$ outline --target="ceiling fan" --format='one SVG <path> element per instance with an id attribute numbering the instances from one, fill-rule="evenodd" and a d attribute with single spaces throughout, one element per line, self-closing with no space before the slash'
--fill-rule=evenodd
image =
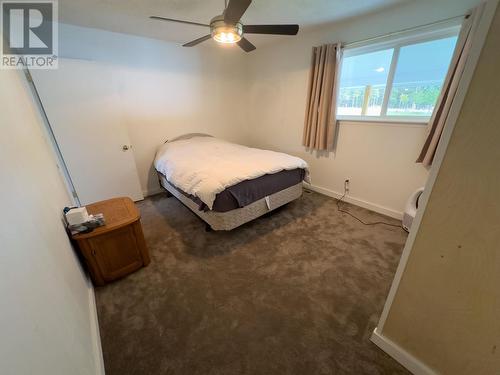
<path id="1" fill-rule="evenodd" d="M 284 35 L 297 35 L 300 26 L 296 24 L 266 25 L 242 25 L 241 18 L 253 0 L 229 0 L 225 7 L 222 15 L 219 15 L 211 19 L 210 24 L 206 24 L 168 18 L 159 16 L 150 16 L 151 19 L 203 26 L 211 28 L 209 34 L 182 45 L 185 47 L 192 47 L 211 38 L 220 43 L 231 44 L 235 43 L 246 52 L 250 52 L 256 48 L 253 44 L 244 37 L 244 34 L 261 34 Z"/>

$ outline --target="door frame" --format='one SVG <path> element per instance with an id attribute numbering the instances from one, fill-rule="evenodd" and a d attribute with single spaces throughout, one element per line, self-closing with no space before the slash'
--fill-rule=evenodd
<path id="1" fill-rule="evenodd" d="M 44 134 L 47 139 L 56 159 L 57 167 L 62 178 L 68 194 L 71 201 L 74 206 L 81 206 L 81 203 L 72 180 L 71 175 L 64 159 L 54 133 L 49 119 L 34 81 L 28 68 L 24 66 L 23 70 L 24 74 L 33 96 L 35 102 L 40 112 L 44 126 L 43 129 Z"/>

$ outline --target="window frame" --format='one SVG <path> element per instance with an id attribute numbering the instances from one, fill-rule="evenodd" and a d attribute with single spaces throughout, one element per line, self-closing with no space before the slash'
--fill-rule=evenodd
<path id="1" fill-rule="evenodd" d="M 388 116 L 387 111 L 394 80 L 399 59 L 400 49 L 407 46 L 460 35 L 461 22 L 455 22 L 447 26 L 438 28 L 432 28 L 410 32 L 397 37 L 387 37 L 378 42 L 368 42 L 353 43 L 345 47 L 343 53 L 343 58 L 360 55 L 387 49 L 393 49 L 393 51 L 382 104 L 381 113 L 379 116 L 360 115 L 337 115 L 337 120 L 348 122 L 406 123 L 427 125 L 432 116 Z M 340 69 L 339 81 L 342 74 L 343 59 Z M 338 89 L 340 91 L 340 83 Z"/>

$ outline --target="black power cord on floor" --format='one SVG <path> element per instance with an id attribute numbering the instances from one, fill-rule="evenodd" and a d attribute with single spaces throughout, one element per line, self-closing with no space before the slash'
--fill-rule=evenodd
<path id="1" fill-rule="evenodd" d="M 346 195 L 347 191 L 346 185 L 344 185 L 344 192 L 341 198 L 337 200 L 337 207 L 339 212 L 345 213 L 349 215 L 364 225 L 368 226 L 375 225 L 383 225 L 395 227 L 402 228 L 402 226 L 397 224 L 393 224 L 381 221 L 373 222 L 368 223 L 357 217 L 355 215 L 348 211 L 342 208 L 341 205 Z"/>

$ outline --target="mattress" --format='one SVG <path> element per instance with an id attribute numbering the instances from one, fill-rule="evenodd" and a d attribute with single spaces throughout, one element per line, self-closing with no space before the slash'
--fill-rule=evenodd
<path id="1" fill-rule="evenodd" d="M 300 183 L 303 181 L 305 173 L 304 169 L 299 169 L 281 171 L 273 174 L 268 174 L 254 179 L 246 180 L 227 188 L 223 191 L 217 194 L 212 210 L 216 212 L 227 212 L 235 209 L 244 207 L 263 198 Z M 185 192 L 171 184 L 175 189 L 198 205 L 198 209 L 204 211 L 209 211 L 209 208 L 200 199 Z"/>
<path id="2" fill-rule="evenodd" d="M 218 207 L 219 210 L 225 210 L 243 206 L 256 199 L 252 196 L 253 188 L 246 189 L 244 182 L 284 171 L 290 171 L 302 168 L 304 180 L 308 180 L 308 165 L 304 160 L 284 153 L 247 147 L 212 137 L 193 135 L 180 139 L 172 140 L 162 145 L 158 150 L 155 158 L 154 165 L 157 171 L 165 176 L 170 183 L 184 192 L 199 198 L 211 211 L 218 194 L 226 190 L 226 201 L 233 201 L 233 205 L 228 207 Z M 218 199 L 221 203 L 225 194 L 221 194 Z M 264 192 L 260 197 L 265 196 L 269 192 Z M 233 197 L 237 202 L 237 206 L 234 205 Z M 245 196 L 245 191 L 250 194 Z"/>
<path id="3" fill-rule="evenodd" d="M 155 158 L 154 164 L 159 176 L 161 185 L 207 223 L 213 230 L 230 230 L 260 216 L 301 196 L 302 192 L 302 180 L 309 180 L 308 165 L 304 160 L 287 154 L 266 150 L 251 148 L 200 134 L 188 134 L 169 141 L 160 147 Z"/>

